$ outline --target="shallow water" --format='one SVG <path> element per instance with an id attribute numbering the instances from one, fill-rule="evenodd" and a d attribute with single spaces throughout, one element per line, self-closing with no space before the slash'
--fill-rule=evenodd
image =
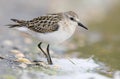
<path id="1" fill-rule="evenodd" d="M 62 58 L 57 59 L 59 58 L 53 58 L 53 61 L 54 65 L 48 65 L 47 67 L 37 66 L 32 66 L 24 68 L 22 65 L 18 65 L 18 64 L 14 62 L 6 61 L 3 62 L 3 59 L 1 63 L 2 64 L 4 65 L 1 65 L 0 74 L 1 72 L 0 78 L 3 79 L 17 79 L 15 78 L 24 79 L 42 79 L 40 78 L 45 79 L 73 79 L 73 78 L 76 79 L 82 78 L 85 79 L 111 79 L 111 78 L 107 76 L 100 73 L 101 72 L 99 71 L 104 72 L 102 71 L 107 72 L 107 68 L 105 68 L 105 65 L 103 63 L 95 61 L 94 59 L 93 61 L 93 58 L 84 59 L 72 58 L 71 59 L 65 58 L 60 59 Z M 120 72 L 116 72 L 115 73 L 112 79 L 116 79 L 120 77 Z M 7 62 L 9 63 L 4 63 Z M 117 75 L 115 74 L 117 73 Z"/>

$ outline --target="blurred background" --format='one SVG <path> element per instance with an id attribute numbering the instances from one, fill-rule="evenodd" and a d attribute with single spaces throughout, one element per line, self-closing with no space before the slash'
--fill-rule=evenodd
<path id="1" fill-rule="evenodd" d="M 116 71 L 120 71 L 120 21 L 120 0 L 0 0 L 0 28 L 1 26 L 0 33 L 0 55 L 3 56 L 9 56 L 9 50 L 14 49 L 18 49 L 25 53 L 28 56 L 34 56 L 30 58 L 34 59 L 36 57 L 35 54 L 37 54 L 39 51 L 37 47 L 39 40 L 38 40 L 27 34 L 19 31 L 15 29 L 10 29 L 6 26 L 4 25 L 12 23 L 9 19 L 14 18 L 20 19 L 29 20 L 42 15 L 50 13 L 64 12 L 67 11 L 75 11 L 79 16 L 81 22 L 89 28 L 89 30 L 87 31 L 79 27 L 76 29 L 76 33 L 68 40 L 63 44 L 56 46 L 51 47 L 52 49 L 52 56 L 65 56 L 83 58 L 88 58 L 92 56 L 93 56 L 94 59 L 103 63 L 108 67 L 109 67 L 109 71 L 107 72 L 113 73 Z M 112 74 L 106 73 L 105 74 L 105 75 L 110 76 L 112 76 Z M 31 52 L 33 53 L 28 53 Z"/>

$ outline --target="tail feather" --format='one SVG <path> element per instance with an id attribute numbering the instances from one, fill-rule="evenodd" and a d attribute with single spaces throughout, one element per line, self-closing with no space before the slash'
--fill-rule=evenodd
<path id="1" fill-rule="evenodd" d="M 11 19 L 13 22 L 16 22 L 16 24 L 10 24 L 6 25 L 10 27 L 9 28 L 19 27 L 26 26 L 26 21 L 23 20 Z"/>
<path id="2" fill-rule="evenodd" d="M 9 28 L 19 27 L 23 27 L 19 25 L 21 24 L 9 24 L 5 26 L 9 26 Z"/>

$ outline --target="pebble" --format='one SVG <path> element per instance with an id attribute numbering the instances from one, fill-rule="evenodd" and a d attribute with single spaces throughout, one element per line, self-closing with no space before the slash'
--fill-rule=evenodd
<path id="1" fill-rule="evenodd" d="M 21 63 L 28 64 L 32 64 L 32 63 L 29 59 L 25 58 L 19 58 L 15 61 L 17 61 Z"/>
<path id="2" fill-rule="evenodd" d="M 18 58 L 22 58 L 26 56 L 21 52 L 21 51 L 13 49 L 14 50 L 9 51 L 14 54 L 15 54 L 15 57 Z"/>

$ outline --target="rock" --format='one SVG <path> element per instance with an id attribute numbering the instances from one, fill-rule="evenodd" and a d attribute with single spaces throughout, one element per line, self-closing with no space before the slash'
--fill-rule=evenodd
<path id="1" fill-rule="evenodd" d="M 21 51 L 17 50 L 14 50 L 14 49 L 10 51 L 11 53 L 15 54 L 16 59 L 17 58 L 21 58 L 25 57 L 23 53 Z"/>

